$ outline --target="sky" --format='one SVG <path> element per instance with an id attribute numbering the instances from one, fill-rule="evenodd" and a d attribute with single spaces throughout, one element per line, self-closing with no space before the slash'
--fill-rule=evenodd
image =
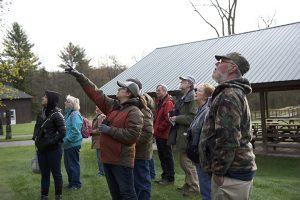
<path id="1" fill-rule="evenodd" d="M 108 63 L 108 57 L 112 55 L 116 57 L 120 63 L 130 67 L 157 48 L 162 47 L 190 42 L 198 41 L 216 37 L 214 30 L 207 25 L 192 8 L 189 0 L 25 0 L 12 0 L 10 11 L 5 14 L 5 21 L 8 28 L 14 22 L 19 23 L 29 37 L 30 42 L 34 44 L 33 52 L 38 55 L 43 66 L 49 71 L 55 71 L 59 70 L 58 65 L 62 63 L 58 55 L 70 42 L 85 49 L 87 55 L 91 60 L 91 65 L 97 67 L 104 63 Z M 258 29 L 258 24 L 260 21 L 260 28 L 265 27 L 260 19 L 262 17 L 266 19 L 275 15 L 275 26 L 296 22 L 300 22 L 300 14 L 299 10 L 300 4 L 300 0 L 238 0 L 236 19 L 236 33 L 248 32 Z M 199 6 L 198 8 L 209 21 L 218 27 L 219 19 L 215 10 L 209 7 Z M 200 5 L 204 1 L 194 0 L 190 0 L 196 5 Z M 220 0 L 220 2 L 227 2 L 227 0 Z"/>

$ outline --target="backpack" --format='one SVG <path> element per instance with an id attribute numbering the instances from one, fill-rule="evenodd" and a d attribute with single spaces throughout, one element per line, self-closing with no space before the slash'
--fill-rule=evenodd
<path id="1" fill-rule="evenodd" d="M 83 116 L 82 115 L 83 121 L 83 122 L 81 130 L 81 134 L 83 138 L 89 138 L 91 135 L 92 131 L 92 127 L 87 118 Z"/>

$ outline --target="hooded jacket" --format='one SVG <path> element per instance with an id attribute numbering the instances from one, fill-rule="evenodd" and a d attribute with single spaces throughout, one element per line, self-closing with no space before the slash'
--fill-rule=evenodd
<path id="1" fill-rule="evenodd" d="M 141 106 L 137 98 L 132 98 L 122 104 L 117 100 L 111 98 L 104 94 L 102 90 L 101 90 L 85 76 L 81 73 L 76 79 L 80 84 L 85 92 L 89 97 L 107 117 L 106 118 L 105 123 L 111 127 L 109 132 L 101 134 L 100 138 L 101 156 L 101 160 L 105 163 L 110 164 L 119 165 L 132 168 L 134 167 L 135 152 L 135 145 L 138 139 L 141 134 L 144 121 L 144 116 L 140 109 Z"/>
<path id="2" fill-rule="evenodd" d="M 243 180 L 251 180 L 254 175 L 254 171 L 257 169 L 255 161 L 255 157 L 252 146 L 250 142 L 252 137 L 251 130 L 250 110 L 247 102 L 246 95 L 251 93 L 251 87 L 249 81 L 243 78 L 232 80 L 223 83 L 217 86 L 212 96 L 212 102 L 201 133 L 199 146 L 200 160 L 201 165 L 207 172 L 211 172 L 218 176 L 227 176 Z"/>
<path id="3" fill-rule="evenodd" d="M 66 131 L 65 121 L 60 109 L 57 107 L 59 100 L 59 94 L 53 91 L 46 91 L 45 94 L 48 100 L 47 106 L 37 115 L 36 123 L 34 128 L 33 139 L 39 151 L 45 151 L 52 150 L 60 146 L 63 141 Z"/>

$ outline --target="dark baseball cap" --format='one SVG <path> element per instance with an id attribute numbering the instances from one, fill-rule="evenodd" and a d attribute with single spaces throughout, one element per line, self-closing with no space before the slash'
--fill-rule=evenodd
<path id="1" fill-rule="evenodd" d="M 128 90 L 132 93 L 134 97 L 137 97 L 139 94 L 139 88 L 137 84 L 131 81 L 129 81 L 121 82 L 117 81 L 117 85 L 120 87 L 128 88 Z"/>
<path id="2" fill-rule="evenodd" d="M 243 57 L 240 53 L 234 52 L 230 52 L 232 53 L 229 53 L 225 55 L 215 55 L 215 58 L 219 61 L 221 59 L 227 59 L 233 61 L 238 67 L 242 75 L 243 75 L 250 69 L 250 65 L 248 61 L 247 61 L 245 57 Z"/>

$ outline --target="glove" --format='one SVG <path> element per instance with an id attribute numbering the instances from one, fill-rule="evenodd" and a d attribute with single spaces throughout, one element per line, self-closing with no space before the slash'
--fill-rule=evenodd
<path id="1" fill-rule="evenodd" d="M 98 125 L 100 126 L 98 127 L 100 132 L 103 133 L 108 133 L 111 128 L 110 126 L 104 124 L 100 124 L 102 125 Z"/>
<path id="2" fill-rule="evenodd" d="M 69 65 L 68 64 L 66 70 L 65 68 L 65 73 L 71 74 L 72 75 L 77 78 L 80 77 L 81 73 Z"/>

